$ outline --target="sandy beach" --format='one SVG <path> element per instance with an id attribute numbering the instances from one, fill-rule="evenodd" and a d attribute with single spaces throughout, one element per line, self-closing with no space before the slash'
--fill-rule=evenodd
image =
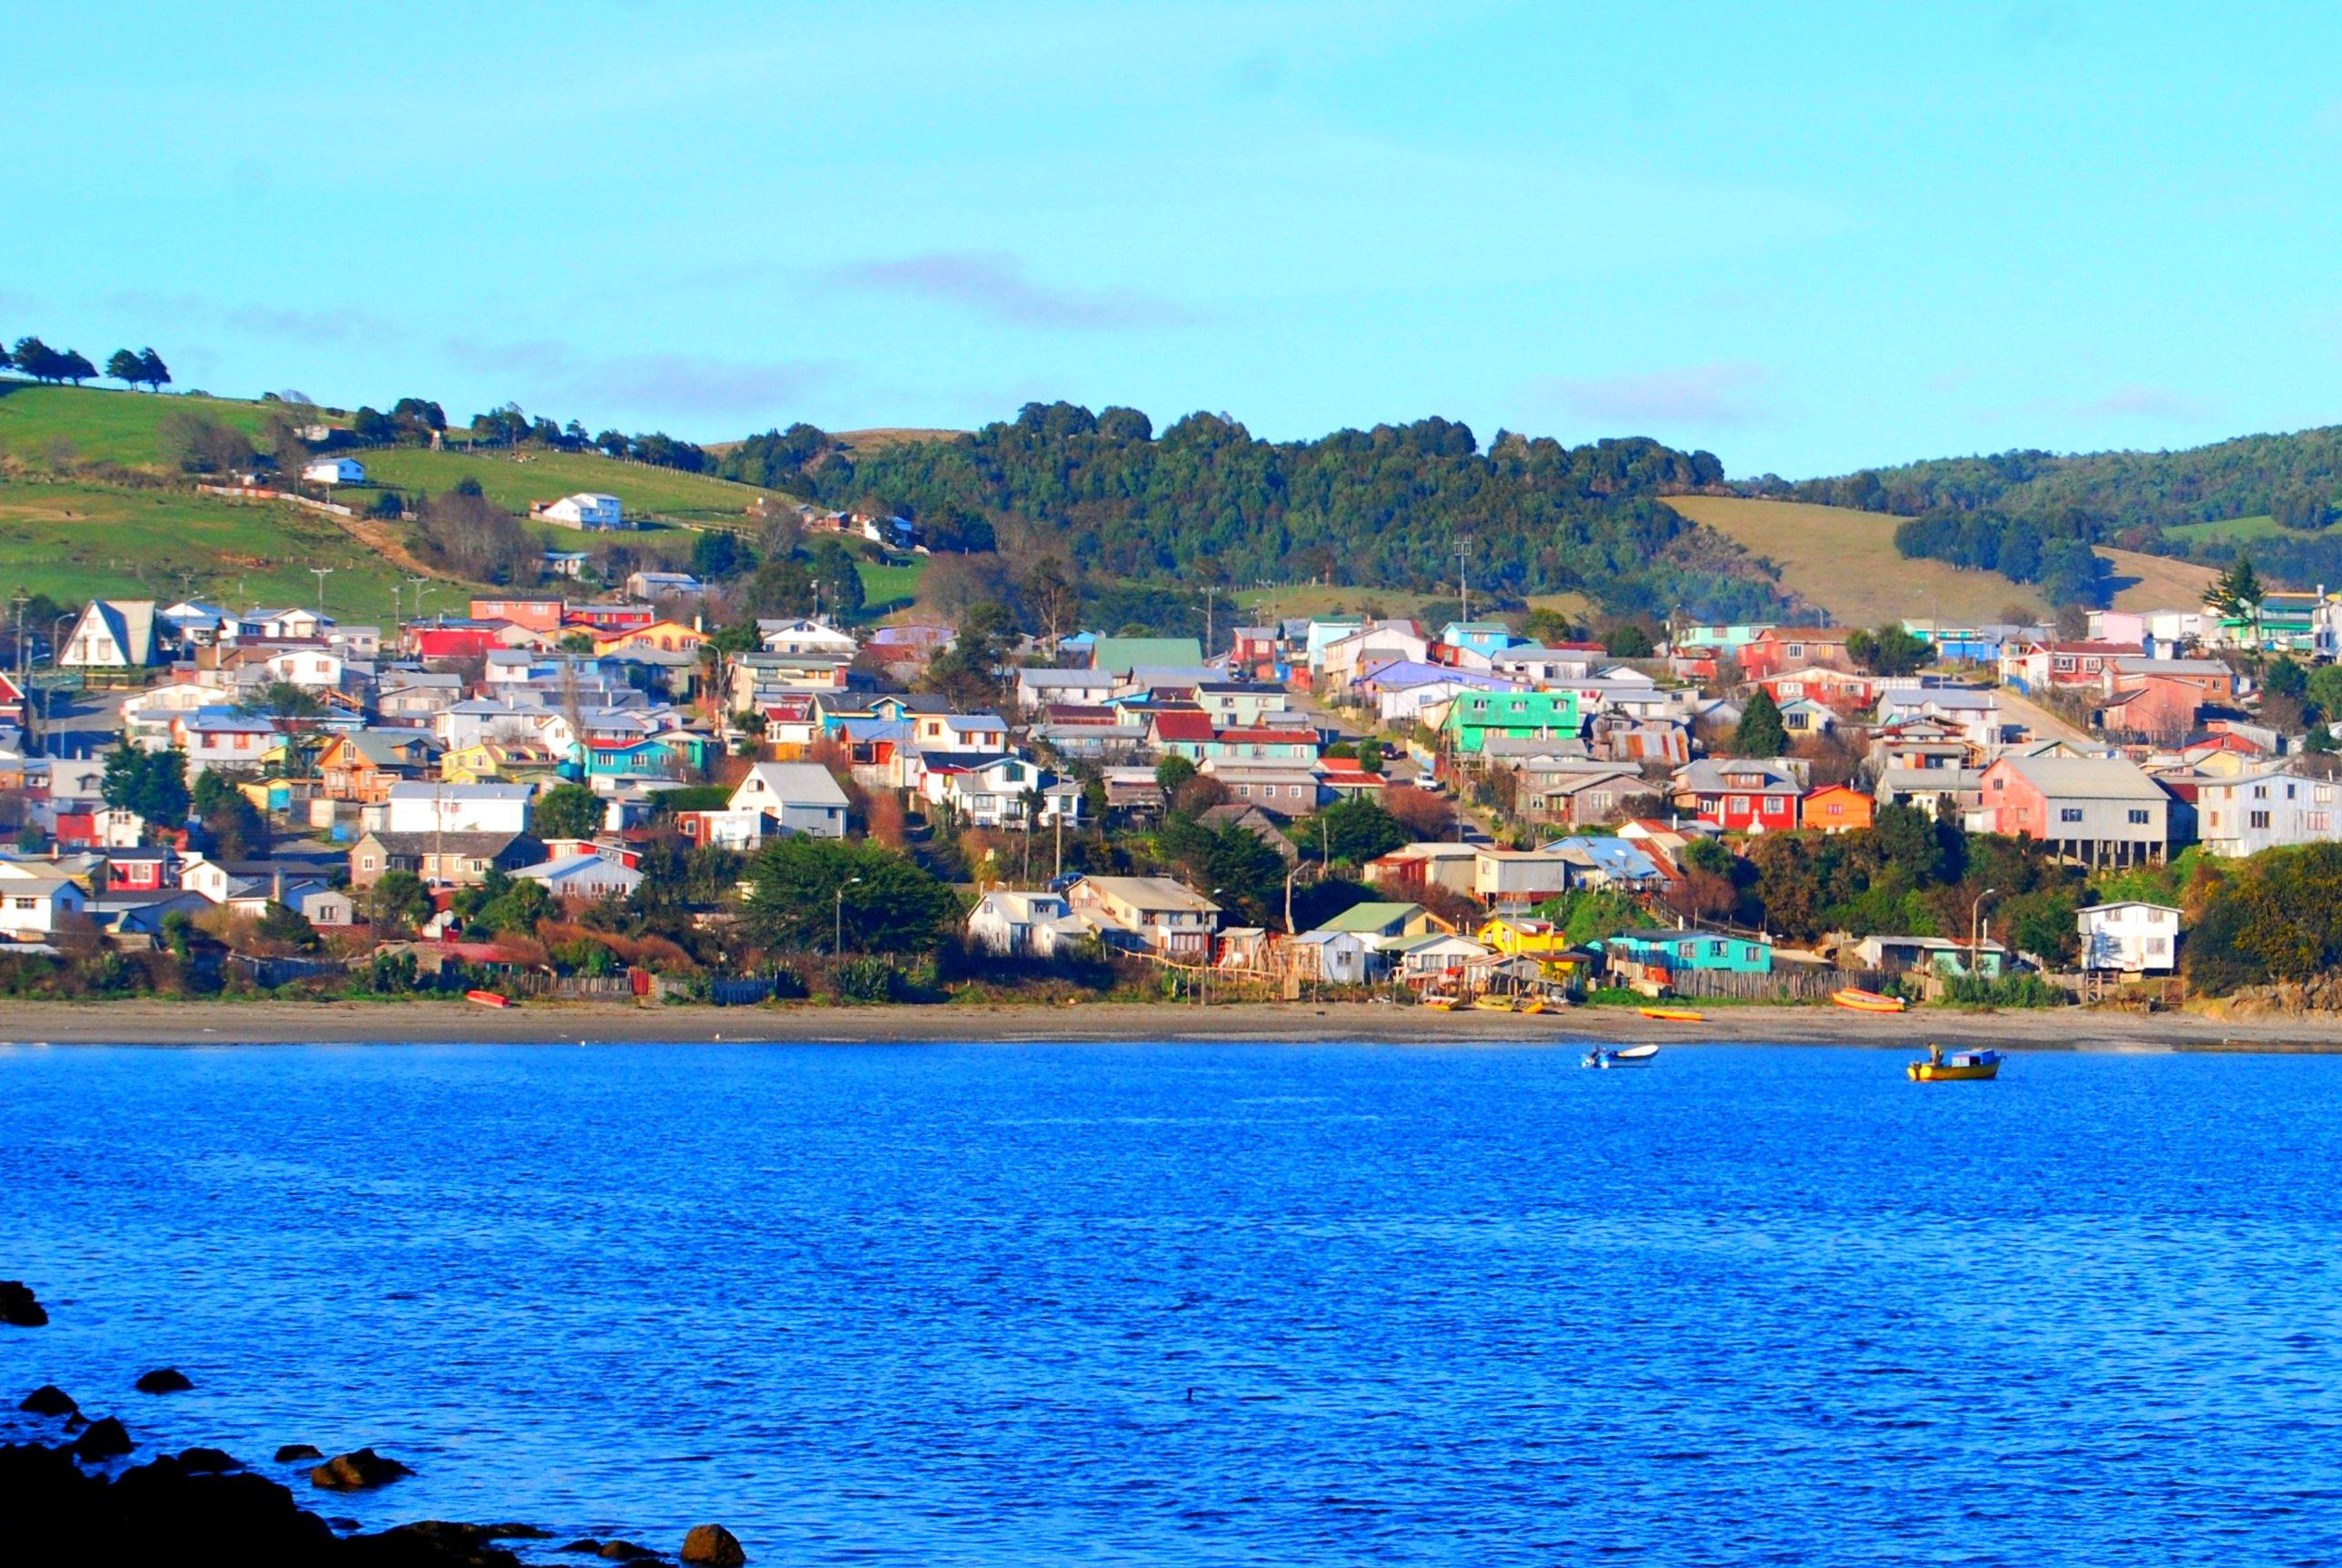
<path id="1" fill-rule="evenodd" d="M 2342 1052 L 2342 1018 L 2283 1017 L 2229 1021 L 2196 1015 L 2056 1010 L 1975 1013 L 1928 1010 L 1883 1018 L 1824 1007 L 1721 1007 L 1698 1024 L 1649 1020 L 1628 1009 L 1586 1008 L 1533 1018 L 1469 1010 L 1452 1014 L 1367 1003 L 1189 1006 L 1163 1003 L 1128 1004 L 733 1008 L 536 1003 L 502 1011 L 446 1002 L 218 1004 L 136 1001 L 93 1003 L 16 1002 L 6 1010 L 5 1039 L 15 1043 L 214 1044 L 462 1042 L 588 1043 L 626 1041 L 882 1043 L 1108 1041 L 1187 1043 L 1210 1041 L 1452 1043 L 1648 1041 L 1921 1046 L 1931 1040 L 2047 1050 L 2269 1050 Z"/>

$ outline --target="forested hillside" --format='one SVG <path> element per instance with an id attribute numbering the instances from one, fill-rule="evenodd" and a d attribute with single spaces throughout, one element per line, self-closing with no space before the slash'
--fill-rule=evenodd
<path id="1" fill-rule="evenodd" d="M 2247 553 L 2266 577 L 2280 584 L 2303 587 L 2342 580 L 2342 530 L 2333 528 L 2342 497 L 2342 426 L 2281 435 L 2257 435 L 2177 452 L 2117 452 L 2069 456 L 2034 450 L 1927 461 L 1792 484 L 1769 477 L 1739 487 L 1748 493 L 1891 513 L 1913 518 L 1897 535 L 1903 553 L 2001 573 L 2041 587 L 2053 602 L 2098 602 L 2104 572 L 2091 564 L 2086 547 L 2104 544 L 2219 565 Z M 2252 526 L 2229 529 L 2206 526 L 2248 518 Z"/>
<path id="2" fill-rule="evenodd" d="M 1190 414 L 1157 436 L 1146 416 L 1128 407 L 1091 411 L 1061 403 L 1027 406 L 1015 419 L 942 440 L 907 440 L 854 453 L 830 435 L 803 424 L 748 439 L 719 459 L 726 477 L 813 497 L 835 508 L 869 503 L 911 516 L 935 543 L 1022 555 L 1061 550 L 1074 567 L 1103 578 L 1193 584 L 1312 580 L 1427 592 L 1455 581 L 1459 542 L 1469 538 L 1472 587 L 1504 598 L 1577 589 L 1617 613 L 1662 613 L 1677 607 L 1720 618 L 1778 609 L 1779 589 L 1767 570 L 1724 537 L 1697 528 L 1655 499 L 1661 492 L 1720 485 L 1719 460 L 1633 438 L 1578 447 L 1502 433 L 1484 456 L 1469 427 L 1438 418 L 1290 443 L 1261 441 L 1225 416 Z"/>

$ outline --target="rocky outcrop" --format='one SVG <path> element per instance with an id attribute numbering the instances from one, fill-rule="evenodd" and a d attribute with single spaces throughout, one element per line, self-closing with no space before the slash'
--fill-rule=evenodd
<path id="1" fill-rule="evenodd" d="M 243 1463 L 218 1448 L 197 1446 L 182 1451 L 176 1457 L 176 1462 L 191 1474 L 217 1474 L 243 1470 Z"/>
<path id="2" fill-rule="evenodd" d="M 137 1392 L 152 1394 L 164 1394 L 191 1391 L 195 1385 L 186 1375 L 174 1368 L 162 1368 L 142 1374 L 134 1384 Z"/>
<path id="3" fill-rule="evenodd" d="M 31 1392 L 18 1406 L 19 1411 L 44 1416 L 72 1416 L 78 1412 L 77 1402 L 54 1384 L 45 1384 Z"/>
<path id="4" fill-rule="evenodd" d="M 725 1527 L 716 1524 L 703 1524 L 688 1532 L 680 1552 L 680 1562 L 699 1568 L 743 1568 L 748 1559 L 738 1539 Z"/>
<path id="5" fill-rule="evenodd" d="M 22 1327 L 39 1327 L 48 1323 L 48 1316 L 31 1290 L 20 1281 L 0 1281 L 0 1324 Z"/>
<path id="6" fill-rule="evenodd" d="M 282 1446 L 274 1454 L 275 1462 L 289 1463 L 311 1461 L 322 1461 L 325 1457 L 321 1450 L 308 1443 L 294 1443 Z"/>
<path id="7" fill-rule="evenodd" d="M 206 1562 L 234 1563 L 241 1568 L 521 1568 L 519 1558 L 494 1543 L 499 1538 L 538 1533 L 524 1526 L 424 1523 L 375 1533 L 338 1537 L 324 1520 L 297 1507 L 288 1488 L 247 1473 L 221 1473 L 210 1450 L 151 1462 L 112 1479 L 85 1470 L 68 1447 L 0 1446 L 0 1562 L 25 1564 Z"/>
<path id="8" fill-rule="evenodd" d="M 620 1540 L 614 1540 L 600 1544 L 596 1555 L 607 1561 L 624 1563 L 657 1560 L 659 1554 L 653 1550 L 637 1543 Z"/>
<path id="9" fill-rule="evenodd" d="M 313 1469 L 309 1476 L 313 1485 L 322 1489 L 339 1491 L 372 1490 L 415 1473 L 408 1467 L 367 1447 L 341 1454 Z"/>
<path id="10" fill-rule="evenodd" d="M 103 1417 L 92 1422 L 71 1445 L 71 1454 L 85 1462 L 95 1462 L 128 1454 L 133 1451 L 125 1427 L 114 1417 Z"/>

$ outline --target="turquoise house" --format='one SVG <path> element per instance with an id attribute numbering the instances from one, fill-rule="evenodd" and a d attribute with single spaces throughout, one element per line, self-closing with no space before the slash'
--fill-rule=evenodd
<path id="1" fill-rule="evenodd" d="M 1679 652 L 1699 649 L 1737 650 L 1774 628 L 1773 623 L 1733 623 L 1686 626 L 1674 631 L 1669 638 L 1670 646 Z"/>
<path id="2" fill-rule="evenodd" d="M 1691 930 L 1655 929 L 1621 933 L 1593 943 L 1608 957 L 1623 962 L 1653 966 L 1668 970 L 1767 974 L 1773 970 L 1773 948 L 1769 938 Z"/>
<path id="3" fill-rule="evenodd" d="M 1460 692 L 1450 704 L 1445 727 L 1460 755 L 1478 755 L 1483 749 L 1485 738 L 1492 734 L 1530 739 L 1577 737 L 1581 729 L 1577 695 L 1574 691 L 1468 691 Z"/>
<path id="4" fill-rule="evenodd" d="M 1440 641 L 1445 645 L 1492 657 L 1512 646 L 1514 639 L 1507 627 L 1498 622 L 1474 622 L 1458 621 L 1448 624 L 1440 634 Z"/>

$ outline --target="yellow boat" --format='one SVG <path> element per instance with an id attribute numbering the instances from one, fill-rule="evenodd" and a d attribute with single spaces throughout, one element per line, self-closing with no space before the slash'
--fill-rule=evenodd
<path id="1" fill-rule="evenodd" d="M 1510 998 L 1483 993 L 1473 1000 L 1472 1006 L 1478 1010 L 1509 1013 L 1514 1010 L 1514 1004 Z"/>
<path id="2" fill-rule="evenodd" d="M 1988 1081 L 1995 1078 L 2003 1058 L 1998 1051 L 1991 1050 L 1944 1053 L 1940 1047 L 1931 1046 L 1929 1060 L 1907 1063 L 1906 1071 L 1909 1081 L 1921 1082 L 1940 1081 Z"/>
<path id="3" fill-rule="evenodd" d="M 1855 1010 L 1879 1013 L 1900 1013 L 1905 1010 L 1908 1004 L 1905 1000 L 1855 988 L 1844 988 L 1832 993 L 1831 1000 L 1837 1005 Z"/>
<path id="4" fill-rule="evenodd" d="M 1541 1014 L 1547 1010 L 1548 1004 L 1543 998 L 1533 996 L 1522 999 L 1513 1010 L 1520 1013 L 1530 1015 Z"/>
<path id="5" fill-rule="evenodd" d="M 1656 1008 L 1644 1008 L 1637 1010 L 1645 1018 L 1671 1021 L 1704 1022 L 1704 1014 L 1700 1011 L 1685 1009 Z"/>
<path id="6" fill-rule="evenodd" d="M 1452 995 L 1432 993 L 1424 995 L 1421 1000 L 1421 1006 L 1436 1010 L 1450 1011 L 1456 1010 L 1461 1004 L 1461 999 Z"/>

